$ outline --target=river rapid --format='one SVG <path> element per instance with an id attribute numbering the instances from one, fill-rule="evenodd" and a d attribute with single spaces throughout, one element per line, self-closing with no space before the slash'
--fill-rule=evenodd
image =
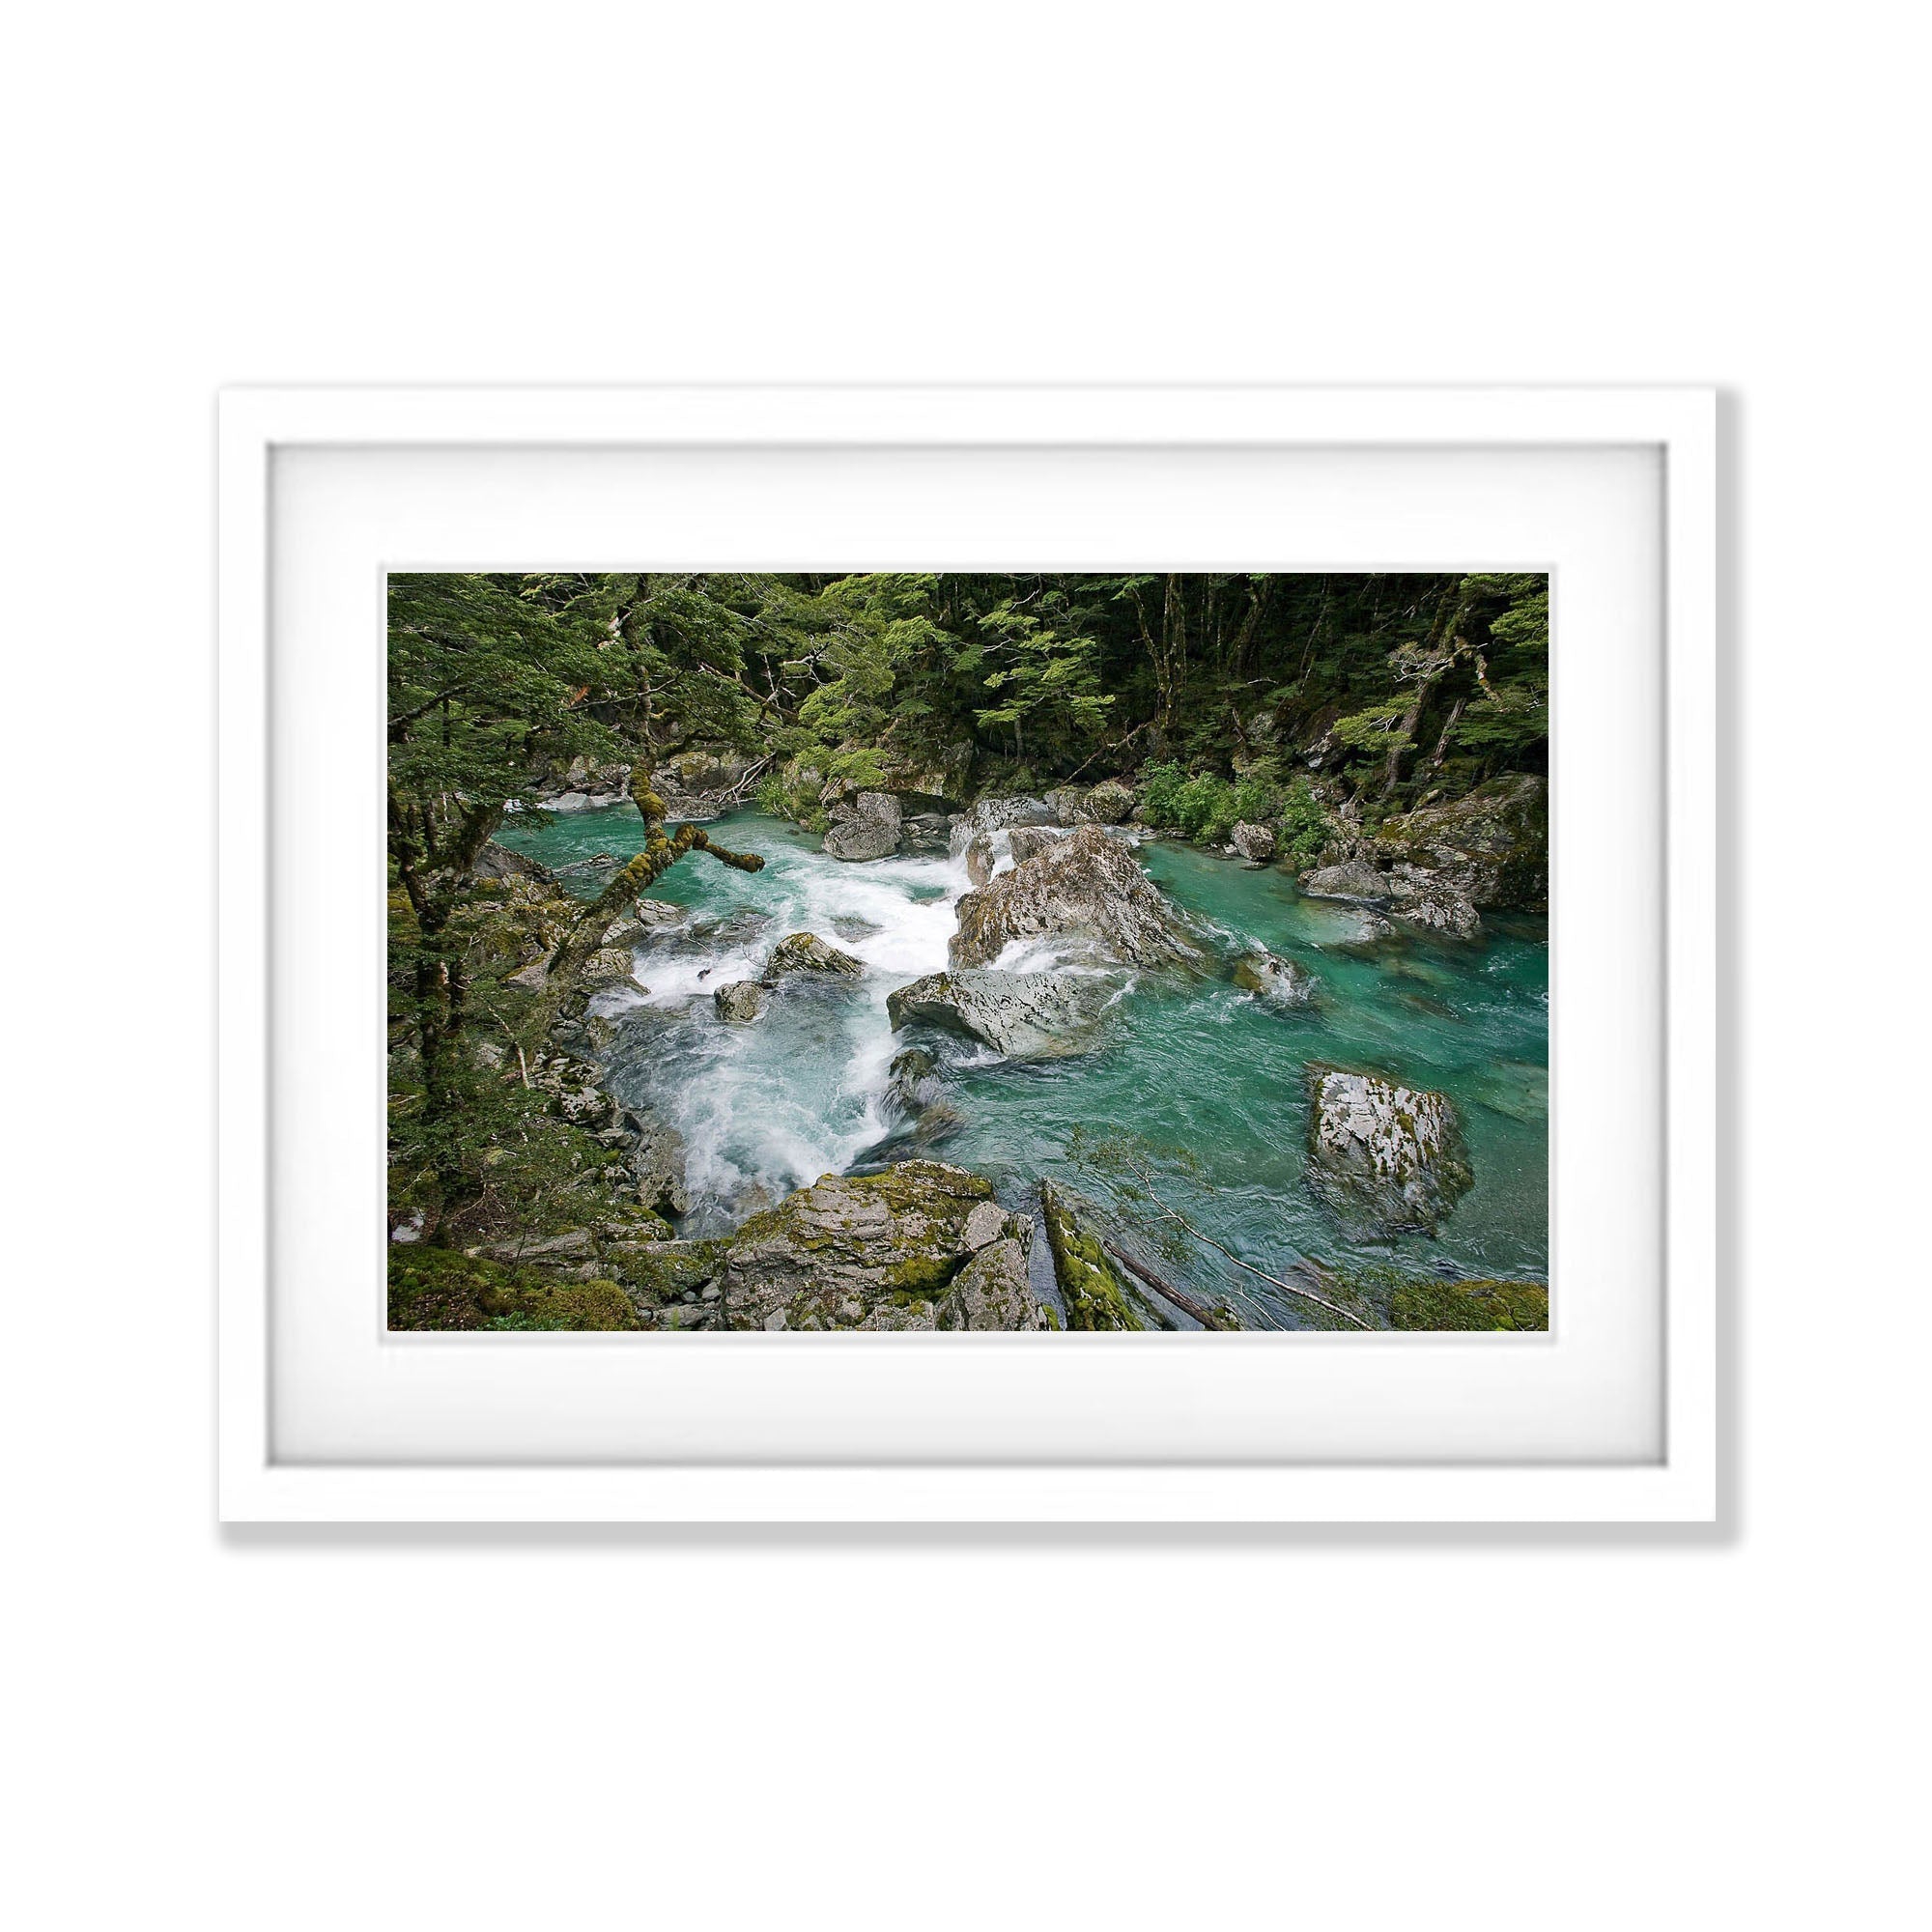
<path id="1" fill-rule="evenodd" d="M 1170 1198 L 1215 1239 L 1272 1273 L 1303 1255 L 1345 1267 L 1548 1280 L 1548 946 L 1543 919 L 1490 915 L 1476 946 L 1411 937 L 1363 948 L 1361 919 L 1343 903 L 1303 898 L 1289 876 L 1158 839 L 1138 848 L 1147 871 L 1229 961 L 1256 944 L 1302 963 L 1320 981 L 1315 1005 L 1293 1009 L 1244 993 L 1226 980 L 1122 980 L 1091 1053 L 1049 1062 L 1009 1064 L 966 1038 L 921 1036 L 946 1065 L 946 1099 L 962 1122 L 931 1154 L 988 1176 L 1009 1207 L 1027 1209 L 1043 1176 L 1108 1206 L 1109 1184 L 1068 1163 L 1073 1128 L 1122 1129 L 1194 1155 L 1204 1178 L 1174 1177 Z M 817 838 L 753 811 L 706 826 L 724 845 L 764 855 L 765 869 L 748 876 L 695 852 L 660 880 L 652 896 L 691 909 L 685 924 L 649 936 L 636 970 L 648 994 L 600 994 L 595 1009 L 617 1021 L 607 1058 L 612 1094 L 676 1126 L 689 1147 L 687 1235 L 720 1234 L 795 1187 L 862 1163 L 901 1126 L 887 1099 L 891 1062 L 909 1037 L 892 1033 L 885 1004 L 891 990 L 947 966 L 956 898 L 970 888 L 962 861 L 914 857 L 850 865 L 823 855 Z M 1308 1110 L 1301 1070 L 1309 1060 L 1336 1061 L 1446 1092 L 1461 1109 L 1476 1180 L 1434 1238 L 1349 1241 L 1301 1179 Z M 721 1022 L 710 996 L 718 985 L 757 977 L 774 943 L 801 929 L 817 933 L 864 962 L 864 977 L 818 983 L 802 975 L 749 1027 Z M 639 849 L 639 820 L 629 805 L 504 829 L 500 841 L 554 867 Z M 1158 1265 L 1199 1293 L 1235 1299 L 1255 1326 L 1303 1326 L 1294 1301 L 1200 1248 Z M 609 871 L 585 868 L 564 875 L 572 892 L 594 895 Z M 883 1157 L 920 1151 L 898 1142 Z"/>

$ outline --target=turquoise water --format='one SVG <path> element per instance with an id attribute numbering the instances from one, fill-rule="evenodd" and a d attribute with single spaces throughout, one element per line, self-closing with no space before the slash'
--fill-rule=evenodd
<path id="1" fill-rule="evenodd" d="M 1235 1252 L 1278 1274 L 1293 1260 L 1547 1280 L 1548 952 L 1544 921 L 1492 917 L 1478 946 L 1413 938 L 1363 947 L 1361 920 L 1344 904 L 1302 898 L 1291 877 L 1158 840 L 1139 848 L 1146 869 L 1230 962 L 1253 943 L 1303 963 L 1320 983 L 1313 1008 L 1285 1007 L 1251 997 L 1225 980 L 1125 980 L 1090 1054 L 1048 1063 L 1009 1064 L 966 1040 L 925 1038 L 948 1064 L 946 1098 L 964 1122 L 933 1153 L 990 1176 L 1011 1206 L 1022 1206 L 1042 1175 L 1106 1203 L 1109 1184 L 1066 1161 L 1073 1126 L 1128 1128 L 1156 1146 L 1190 1150 L 1214 1185 L 1175 1175 L 1168 1198 Z M 764 871 L 745 876 L 696 853 L 664 877 L 653 895 L 693 909 L 693 921 L 642 948 L 637 970 L 650 996 L 605 996 L 598 1007 L 619 1022 L 610 1060 L 612 1091 L 671 1120 L 687 1137 L 695 1202 L 686 1232 L 717 1233 L 792 1187 L 865 1161 L 898 1125 L 884 1094 L 892 1057 L 908 1039 L 891 1033 L 884 1003 L 892 988 L 944 966 L 965 871 L 955 861 L 909 858 L 851 866 L 823 856 L 815 838 L 749 811 L 707 827 L 724 843 L 766 856 Z M 1442 1090 L 1459 1103 L 1476 1179 L 1434 1239 L 1350 1240 L 1301 1180 L 1307 1108 L 1301 1070 L 1309 1060 L 1330 1060 Z M 867 963 L 860 982 L 793 986 L 751 1028 L 723 1025 L 709 997 L 716 985 L 757 975 L 772 943 L 800 928 L 819 932 Z M 629 806 L 506 831 L 502 841 L 554 866 L 639 849 L 639 821 Z M 1302 1326 L 1295 1301 L 1201 1249 L 1155 1265 L 1200 1294 L 1230 1294 L 1258 1325 Z M 594 893 L 608 871 L 570 874 L 572 890 Z"/>

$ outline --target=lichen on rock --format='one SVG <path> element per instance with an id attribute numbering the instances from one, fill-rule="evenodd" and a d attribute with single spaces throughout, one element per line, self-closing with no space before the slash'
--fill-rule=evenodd
<path id="1" fill-rule="evenodd" d="M 1310 1189 L 1345 1222 L 1385 1235 L 1416 1231 L 1431 1235 L 1474 1181 L 1459 1119 L 1453 1103 L 1442 1094 L 1313 1062 L 1305 1071 L 1311 1101 L 1306 1169 Z"/>

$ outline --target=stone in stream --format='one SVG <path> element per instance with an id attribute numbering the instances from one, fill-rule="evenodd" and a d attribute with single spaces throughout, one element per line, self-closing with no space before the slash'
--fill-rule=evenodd
<path id="1" fill-rule="evenodd" d="M 586 990 L 606 990 L 622 987 L 643 994 L 649 990 L 634 978 L 635 960 L 634 949 L 626 945 L 603 945 L 591 952 L 582 968 L 579 983 Z"/>
<path id="2" fill-rule="evenodd" d="M 1310 869 L 1299 874 L 1298 885 L 1304 895 L 1316 897 L 1380 899 L 1390 895 L 1389 880 L 1376 867 L 1366 861 L 1351 860 L 1343 863 Z"/>
<path id="3" fill-rule="evenodd" d="M 1049 973 L 1017 973 L 984 969 L 932 974 L 888 995 L 888 1013 L 895 1031 L 920 1021 L 976 1037 L 1010 1059 L 1061 1058 L 1087 1051 L 1094 1023 L 1110 993 L 1105 983 L 1094 977 Z"/>
<path id="4" fill-rule="evenodd" d="M 789 974 L 806 973 L 857 977 L 865 970 L 860 960 L 812 933 L 801 931 L 787 935 L 776 946 L 761 976 L 764 985 L 773 986 Z"/>
<path id="5" fill-rule="evenodd" d="M 1313 976 L 1302 966 L 1264 950 L 1259 950 L 1243 956 L 1235 966 L 1233 977 L 1236 985 L 1255 995 L 1286 1005 L 1308 1005 L 1314 1000 L 1317 984 Z"/>
<path id="6" fill-rule="evenodd" d="M 1105 958 L 1146 968 L 1175 966 L 1203 967 L 1206 954 L 1184 929 L 1180 917 L 1143 871 L 1129 849 L 1100 827 L 1089 822 L 957 902 L 958 928 L 949 948 L 954 967 L 987 966 L 1014 940 L 1042 937 L 1079 940 Z"/>
<path id="7" fill-rule="evenodd" d="M 822 838 L 822 848 L 828 855 L 845 862 L 874 861 L 895 853 L 899 844 L 902 812 L 898 798 L 888 792 L 863 792 L 833 807 L 832 823 Z"/>
<path id="8" fill-rule="evenodd" d="M 1441 1094 L 1313 1062 L 1305 1070 L 1311 1100 L 1305 1173 L 1312 1192 L 1345 1222 L 1382 1235 L 1415 1232 L 1431 1235 L 1474 1181 L 1459 1119 L 1453 1103 Z"/>
<path id="9" fill-rule="evenodd" d="M 764 1009 L 764 992 L 756 981 L 739 980 L 718 987 L 713 994 L 714 1004 L 721 1018 L 730 1024 L 747 1024 L 756 1019 Z"/>
<path id="10" fill-rule="evenodd" d="M 954 856 L 962 856 L 975 838 L 1017 826 L 1054 825 L 1058 822 L 1054 810 L 1042 798 L 1025 796 L 1007 796 L 982 799 L 953 819 L 951 835 L 951 850 Z"/>
<path id="11" fill-rule="evenodd" d="M 1085 801 L 1087 815 L 1103 824 L 1119 824 L 1127 821 L 1134 810 L 1135 797 L 1132 788 L 1118 780 L 1107 780 L 1094 786 Z"/>
<path id="12" fill-rule="evenodd" d="M 1260 867 L 1273 859 L 1276 848 L 1276 839 L 1273 832 L 1268 826 L 1237 821 L 1230 833 L 1230 840 L 1236 851 L 1251 867 Z"/>

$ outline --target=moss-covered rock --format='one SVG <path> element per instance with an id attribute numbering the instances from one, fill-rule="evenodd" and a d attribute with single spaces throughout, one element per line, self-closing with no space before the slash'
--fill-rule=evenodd
<path id="1" fill-rule="evenodd" d="M 1306 1171 L 1310 1188 L 1344 1223 L 1378 1235 L 1413 1232 L 1432 1234 L 1474 1180 L 1458 1112 L 1446 1095 L 1366 1073 L 1311 1062 L 1304 1070 L 1311 1100 Z"/>
<path id="2" fill-rule="evenodd" d="M 1547 1330 L 1548 1326 L 1548 1297 L 1547 1286 L 1494 1279 L 1442 1280 L 1421 1278 L 1397 1286 L 1391 1300 L 1390 1326 L 1406 1330 Z"/>
<path id="3" fill-rule="evenodd" d="M 1422 808 L 1383 821 L 1374 837 L 1375 857 L 1401 879 L 1405 867 L 1430 875 L 1439 888 L 1461 895 L 1478 910 L 1548 911 L 1548 802 L 1545 781 L 1532 774 L 1514 774 L 1489 781 L 1456 801 Z"/>
<path id="4" fill-rule="evenodd" d="M 722 1320 L 730 1328 L 920 1329 L 941 1325 L 1020 1327 L 1039 1325 L 1037 1302 L 1010 1292 L 1006 1256 L 960 1291 L 959 1280 L 986 1245 L 987 1218 L 974 1211 L 993 1200 L 992 1184 L 980 1176 L 933 1160 L 907 1160 L 870 1176 L 826 1176 L 810 1187 L 799 1189 L 715 1244 Z M 1009 1218 L 1006 1234 L 1024 1260 L 1029 1224 Z"/>
<path id="5" fill-rule="evenodd" d="M 1059 1288 L 1065 1306 L 1068 1330 L 1142 1331 L 1154 1324 L 1143 1317 L 1143 1304 L 1105 1254 L 1097 1236 L 1087 1224 L 1074 1198 L 1049 1181 L 1041 1183 L 1042 1211 Z"/>
<path id="6" fill-rule="evenodd" d="M 640 1325 L 636 1309 L 622 1287 L 612 1280 L 554 1278 L 531 1266 L 507 1264 L 450 1250 L 411 1246 L 391 1250 L 388 1273 L 388 1327 L 392 1330 L 440 1330 L 546 1329 L 608 1331 L 634 1329 Z"/>

